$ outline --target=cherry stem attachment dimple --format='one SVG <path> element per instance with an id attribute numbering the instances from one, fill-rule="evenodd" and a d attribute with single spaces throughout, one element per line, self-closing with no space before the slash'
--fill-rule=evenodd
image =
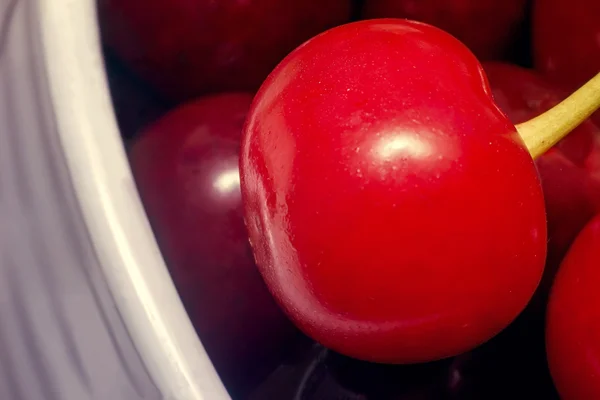
<path id="1" fill-rule="evenodd" d="M 600 72 L 598 74 L 560 103 L 544 113 L 526 122 L 516 125 L 517 130 L 522 138 L 532 157 L 534 159 L 542 155 L 567 135 L 600 108 Z"/>

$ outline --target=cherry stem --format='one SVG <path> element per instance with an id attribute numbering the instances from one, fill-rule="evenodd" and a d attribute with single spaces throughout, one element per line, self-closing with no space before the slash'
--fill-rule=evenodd
<path id="1" fill-rule="evenodd" d="M 517 130 L 522 138 L 532 157 L 534 159 L 542 155 L 567 135 L 596 111 L 600 108 L 600 72 L 559 104 L 542 114 L 526 122 L 516 125 Z"/>

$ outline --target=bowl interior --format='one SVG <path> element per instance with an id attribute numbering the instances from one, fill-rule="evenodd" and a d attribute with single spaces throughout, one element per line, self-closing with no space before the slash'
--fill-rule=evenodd
<path id="1" fill-rule="evenodd" d="M 161 256 L 133 181 L 116 120 L 106 78 L 96 19 L 95 0 L 38 0 L 34 11 L 39 22 L 43 62 L 49 90 L 49 98 L 54 114 L 61 145 L 70 178 L 94 251 L 121 317 L 150 375 L 165 398 L 182 400 L 193 399 L 224 399 L 228 397 L 186 314 Z"/>

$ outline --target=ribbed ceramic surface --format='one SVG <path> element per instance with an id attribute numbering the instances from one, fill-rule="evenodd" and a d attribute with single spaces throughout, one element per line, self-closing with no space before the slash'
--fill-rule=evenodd
<path id="1" fill-rule="evenodd" d="M 150 378 L 132 342 L 109 291 L 75 197 L 59 141 L 53 112 L 50 108 L 46 71 L 41 62 L 38 23 L 29 0 L 0 0 L 1 31 L 0 76 L 0 400 L 51 400 L 117 400 L 158 399 L 163 398 Z"/>

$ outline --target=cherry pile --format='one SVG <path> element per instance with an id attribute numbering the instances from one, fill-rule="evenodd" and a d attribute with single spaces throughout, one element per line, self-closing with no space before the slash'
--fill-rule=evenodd
<path id="1" fill-rule="evenodd" d="M 595 0 L 97 0 L 106 63 L 116 114 L 142 201 L 174 283 L 213 364 L 234 400 L 302 399 L 306 400 L 545 399 L 583 400 L 600 398 L 600 268 L 600 112 L 595 113 L 549 150 L 532 158 L 518 125 L 551 109 L 600 71 L 600 2 Z"/>

